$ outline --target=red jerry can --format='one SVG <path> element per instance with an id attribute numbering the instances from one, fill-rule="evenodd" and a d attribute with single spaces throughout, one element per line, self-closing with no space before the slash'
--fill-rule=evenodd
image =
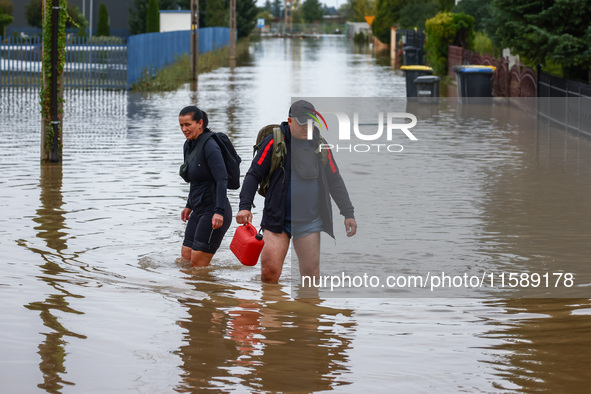
<path id="1" fill-rule="evenodd" d="M 236 230 L 230 245 L 230 249 L 243 265 L 250 266 L 254 266 L 257 262 L 262 249 L 264 245 L 263 236 L 257 232 L 256 228 L 252 224 L 249 223 L 239 226 Z"/>

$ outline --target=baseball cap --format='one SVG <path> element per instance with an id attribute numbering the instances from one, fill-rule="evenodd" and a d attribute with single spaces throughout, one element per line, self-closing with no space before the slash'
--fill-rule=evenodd
<path id="1" fill-rule="evenodd" d="M 298 100 L 292 104 L 289 110 L 289 117 L 294 117 L 301 126 L 307 124 L 308 119 L 314 120 L 313 116 L 315 111 L 314 106 L 310 102 L 303 100 Z"/>

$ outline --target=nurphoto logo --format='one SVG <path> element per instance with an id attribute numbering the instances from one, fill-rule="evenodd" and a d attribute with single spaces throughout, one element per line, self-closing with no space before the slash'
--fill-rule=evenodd
<path id="1" fill-rule="evenodd" d="M 338 137 L 339 141 L 351 141 L 353 134 L 356 139 L 363 141 L 376 141 L 381 140 L 385 129 L 386 141 L 391 142 L 395 132 L 400 131 L 411 141 L 415 141 L 419 140 L 409 130 L 417 124 L 417 119 L 415 115 L 409 113 L 389 112 L 385 114 L 379 111 L 377 123 L 367 124 L 360 124 L 359 119 L 359 113 L 353 113 L 353 123 L 347 113 L 331 111 L 324 114 L 331 114 L 336 117 L 338 124 Z M 351 152 L 358 152 L 360 153 L 374 151 L 402 152 L 403 146 L 399 144 L 373 143 L 363 143 L 361 144 L 321 144 L 319 149 L 334 149 L 338 152 L 343 150 Z M 328 133 L 328 125 L 323 115 L 319 112 L 312 108 L 305 108 L 311 112 L 306 113 L 309 117 L 307 124 L 307 139 L 312 141 L 313 135 L 314 125 L 315 121 L 323 132 L 325 129 Z M 371 125 L 377 126 L 377 131 L 369 133 L 360 131 L 360 125 L 366 126 Z M 385 127 L 384 126 L 384 117 L 386 118 Z M 405 121 L 409 119 L 409 124 Z"/>

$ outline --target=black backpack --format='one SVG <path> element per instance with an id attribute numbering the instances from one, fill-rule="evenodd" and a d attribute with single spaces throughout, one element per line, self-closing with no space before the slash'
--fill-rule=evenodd
<path id="1" fill-rule="evenodd" d="M 213 138 L 218 144 L 221 149 L 228 175 L 227 189 L 240 189 L 240 166 L 241 160 L 228 136 L 224 133 L 220 132 L 209 132 L 198 142 L 200 142 L 194 149 L 189 156 L 186 162 L 182 164 L 179 171 L 179 175 L 188 183 L 187 172 L 188 163 L 197 155 L 201 158 L 203 155 L 203 148 L 206 142 L 209 138 Z"/>

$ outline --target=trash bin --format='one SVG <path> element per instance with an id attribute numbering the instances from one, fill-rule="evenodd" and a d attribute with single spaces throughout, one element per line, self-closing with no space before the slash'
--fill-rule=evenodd
<path id="1" fill-rule="evenodd" d="M 417 89 L 414 81 L 418 77 L 426 75 L 432 75 L 434 70 L 430 67 L 421 65 L 405 65 L 400 68 L 405 71 L 406 83 L 406 93 L 407 97 L 417 97 Z"/>
<path id="2" fill-rule="evenodd" d="M 462 65 L 460 66 L 454 66 L 453 69 L 456 73 L 458 90 L 458 98 L 462 101 L 466 101 L 465 98 L 492 98 L 492 75 L 496 69 L 494 66 L 476 65 Z"/>
<path id="3" fill-rule="evenodd" d="M 414 81 L 417 91 L 417 98 L 435 98 L 439 97 L 439 87 L 440 77 L 431 75 L 418 76 Z"/>
<path id="4" fill-rule="evenodd" d="M 404 64 L 407 65 L 420 65 L 422 62 L 422 50 L 423 49 L 412 46 L 406 46 L 403 48 L 404 56 Z"/>

